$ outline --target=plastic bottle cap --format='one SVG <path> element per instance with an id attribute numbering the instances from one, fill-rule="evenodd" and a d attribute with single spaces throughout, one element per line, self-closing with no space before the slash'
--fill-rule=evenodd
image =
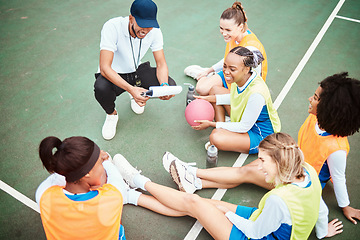
<path id="1" fill-rule="evenodd" d="M 209 147 L 207 151 L 207 154 L 210 156 L 216 156 L 218 152 L 218 148 L 217 150 L 216 146 L 213 145 L 209 146 Z"/>
<path id="2" fill-rule="evenodd" d="M 189 91 L 194 91 L 194 89 L 195 89 L 193 85 L 189 85 L 189 89 L 188 87 Z"/>

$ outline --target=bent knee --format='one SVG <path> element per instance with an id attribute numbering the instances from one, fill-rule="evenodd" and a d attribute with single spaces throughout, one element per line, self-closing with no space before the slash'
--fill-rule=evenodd
<path id="1" fill-rule="evenodd" d="M 211 134 L 210 133 L 209 139 L 212 144 L 216 146 L 219 145 L 225 141 L 226 141 L 226 138 L 223 133 L 222 135 L 223 129 L 219 129 L 215 128 L 215 130 L 214 128 Z"/>
<path id="2" fill-rule="evenodd" d="M 222 86 L 214 85 L 216 86 L 212 86 L 209 92 L 209 95 L 224 94 L 229 93 L 228 89 L 227 89 Z"/>
<path id="3" fill-rule="evenodd" d="M 195 89 L 196 89 L 196 91 L 199 95 L 204 96 L 209 94 L 209 87 L 201 82 L 198 82 Z"/>
<path id="4" fill-rule="evenodd" d="M 186 193 L 185 197 L 184 197 L 188 207 L 191 212 L 192 207 L 193 208 L 197 208 L 195 207 L 199 204 L 201 204 L 201 197 L 196 194 L 189 194 L 191 193 L 187 194 Z"/>

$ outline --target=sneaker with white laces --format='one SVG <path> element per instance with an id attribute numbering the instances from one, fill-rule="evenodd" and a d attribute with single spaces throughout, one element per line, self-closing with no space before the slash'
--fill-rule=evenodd
<path id="1" fill-rule="evenodd" d="M 188 164 L 180 160 L 172 154 L 169 152 L 165 152 L 163 156 L 163 165 L 166 171 L 169 172 L 170 172 L 170 166 L 171 162 L 173 162 L 175 160 L 180 162 L 185 165 L 189 165 Z"/>
<path id="2" fill-rule="evenodd" d="M 120 154 L 116 154 L 113 159 L 113 161 L 114 165 L 115 165 L 125 181 L 131 188 L 138 188 L 134 182 L 133 180 L 136 175 L 141 173 L 141 171 L 135 168 Z"/>
<path id="3" fill-rule="evenodd" d="M 118 115 L 109 115 L 107 114 L 104 124 L 102 128 L 102 135 L 105 140 L 110 140 L 114 137 L 116 133 L 116 129 L 118 120 Z"/>
<path id="4" fill-rule="evenodd" d="M 129 92 L 130 99 L 130 103 L 131 109 L 132 109 L 134 113 L 138 114 L 142 114 L 144 112 L 145 106 L 142 106 L 142 107 L 138 105 L 131 94 Z"/>
<path id="5" fill-rule="evenodd" d="M 189 170 L 188 166 L 179 160 L 175 160 L 171 162 L 170 167 L 170 174 L 173 180 L 178 186 L 180 191 L 186 192 L 189 193 L 193 193 L 197 190 L 201 189 L 201 179 L 193 175 Z"/>

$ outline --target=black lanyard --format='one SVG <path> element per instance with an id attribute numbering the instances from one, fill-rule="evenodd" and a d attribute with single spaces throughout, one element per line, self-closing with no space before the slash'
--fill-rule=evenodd
<path id="1" fill-rule="evenodd" d="M 136 71 L 138 67 L 138 65 L 136 63 L 134 54 L 132 42 L 130 32 L 129 34 L 129 38 L 131 46 L 132 53 L 135 69 Z M 140 39 L 139 50 L 138 57 L 137 61 L 138 59 L 137 63 L 139 63 L 140 59 L 140 55 L 141 49 L 142 39 Z"/>

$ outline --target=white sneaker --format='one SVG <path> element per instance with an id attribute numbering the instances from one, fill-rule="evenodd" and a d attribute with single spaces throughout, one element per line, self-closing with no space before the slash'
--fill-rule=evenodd
<path id="1" fill-rule="evenodd" d="M 180 191 L 186 192 L 189 193 L 194 193 L 196 190 L 201 189 L 201 182 L 200 178 L 195 177 L 189 170 L 186 164 L 181 164 L 184 163 L 179 160 L 175 160 L 171 162 L 170 167 L 170 174 L 173 180 L 178 186 Z"/>
<path id="2" fill-rule="evenodd" d="M 175 161 L 175 160 L 180 162 L 180 163 L 188 166 L 188 164 L 180 160 L 179 159 L 169 152 L 165 152 L 163 156 L 163 165 L 166 171 L 169 172 L 170 172 L 170 166 L 171 162 Z"/>
<path id="3" fill-rule="evenodd" d="M 114 165 L 115 165 L 125 181 L 131 188 L 138 188 L 133 181 L 133 180 L 136 175 L 141 173 L 141 171 L 140 171 L 135 168 L 120 154 L 116 154 L 113 159 L 113 161 Z"/>
<path id="4" fill-rule="evenodd" d="M 145 106 L 142 106 L 142 107 L 138 105 L 131 94 L 129 93 L 130 98 L 130 102 L 131 108 L 132 109 L 134 113 L 138 114 L 142 114 L 144 112 Z"/>
<path id="5" fill-rule="evenodd" d="M 191 65 L 187 67 L 184 70 L 185 75 L 189 76 L 195 79 L 197 79 L 197 76 L 201 73 L 207 70 L 207 68 L 202 68 L 201 66 L 197 65 Z"/>
<path id="6" fill-rule="evenodd" d="M 206 151 L 207 149 L 208 151 L 208 149 L 211 144 L 209 140 L 204 146 Z"/>
<path id="7" fill-rule="evenodd" d="M 115 136 L 116 132 L 116 128 L 118 120 L 118 115 L 109 115 L 107 114 L 104 124 L 102 128 L 102 135 L 105 140 L 110 140 Z"/>

